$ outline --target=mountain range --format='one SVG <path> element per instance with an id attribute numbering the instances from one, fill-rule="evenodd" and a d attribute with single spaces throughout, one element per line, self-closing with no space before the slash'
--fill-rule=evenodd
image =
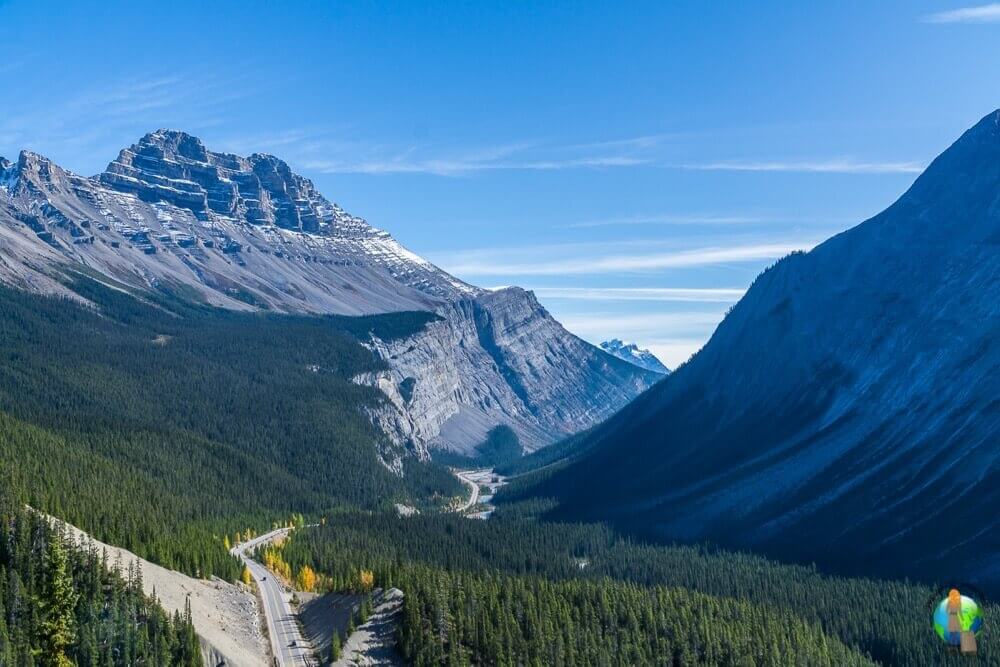
<path id="1" fill-rule="evenodd" d="M 962 581 L 1000 591 L 1000 357 L 1000 113 L 990 113 L 939 156 L 896 202 L 878 215 L 810 250 L 786 257 L 760 275 L 697 355 L 602 425 L 585 435 L 577 451 L 584 451 L 532 491 L 559 500 L 558 516 L 605 520 L 662 538 L 715 543 L 823 565 L 835 571 L 899 577 L 906 575 L 937 582 Z"/>
<path id="2" fill-rule="evenodd" d="M 528 292 L 517 288 L 486 290 L 463 282 L 401 246 L 394 238 L 324 198 L 310 181 L 294 173 L 284 161 L 269 155 L 239 156 L 209 151 L 199 139 L 179 131 L 161 130 L 148 134 L 118 155 L 103 173 L 93 177 L 79 176 L 34 153 L 23 150 L 15 163 L 0 158 L 0 281 L 35 292 L 81 299 L 66 284 L 66 276 L 81 272 L 110 286 L 170 293 L 192 301 L 234 310 L 263 310 L 288 313 L 355 315 L 428 310 L 438 317 L 419 332 L 401 340 L 369 339 L 366 344 L 388 362 L 390 370 L 358 376 L 357 381 L 378 386 L 388 398 L 371 416 L 393 440 L 427 459 L 431 447 L 471 452 L 493 428 L 504 423 L 512 428 L 527 452 L 600 422 L 655 382 L 660 375 L 600 350 L 567 332 Z"/>
<path id="3" fill-rule="evenodd" d="M 665 375 L 671 371 L 649 350 L 640 348 L 634 343 L 625 344 L 621 339 L 611 339 L 600 344 L 601 349 L 619 358 L 641 367 Z"/>

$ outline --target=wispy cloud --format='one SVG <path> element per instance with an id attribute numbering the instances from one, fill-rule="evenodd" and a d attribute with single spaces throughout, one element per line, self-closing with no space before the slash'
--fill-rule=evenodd
<path id="1" fill-rule="evenodd" d="M 983 5 L 964 7 L 930 14 L 922 17 L 922 21 L 928 23 L 991 23 L 1000 22 L 1000 3 L 991 3 Z"/>
<path id="2" fill-rule="evenodd" d="M 755 216 L 723 215 L 686 215 L 662 214 L 660 215 L 641 215 L 629 217 L 616 217 L 572 223 L 564 226 L 568 228 L 591 228 L 611 226 L 649 225 L 728 225 L 749 224 L 765 222 L 766 218 Z"/>
<path id="3" fill-rule="evenodd" d="M 628 315 L 611 312 L 604 312 L 581 315 L 565 315 L 559 318 L 561 323 L 568 329 L 579 335 L 590 338 L 609 336 L 615 331 L 620 331 L 629 338 L 648 338 L 652 336 L 667 337 L 691 337 L 712 331 L 725 316 L 725 310 L 657 313 L 647 313 Z"/>
<path id="4" fill-rule="evenodd" d="M 783 172 L 814 173 L 863 174 L 920 173 L 926 166 L 916 162 L 880 162 L 860 161 L 844 158 L 833 159 L 814 161 L 719 161 L 703 163 L 692 163 L 681 165 L 682 169 L 705 171 Z"/>
<path id="5" fill-rule="evenodd" d="M 68 168 L 87 173 L 103 166 L 129 141 L 137 139 L 145 132 L 164 127 L 197 131 L 213 125 L 227 104 L 247 97 L 249 88 L 240 85 L 242 74 L 230 79 L 185 77 L 168 74 L 158 76 L 152 73 L 146 77 L 123 79 L 104 85 L 84 87 L 75 91 L 54 91 L 60 97 L 53 101 L 35 101 L 29 106 L 8 108 L 0 121 L 0 140 L 11 150 L 28 148 L 56 158 Z"/>
<path id="6" fill-rule="evenodd" d="M 301 167 L 323 173 L 344 173 L 377 175 L 400 174 L 424 174 L 453 177 L 492 171 L 552 171 L 578 169 L 602 169 L 640 166 L 654 163 L 657 148 L 667 135 L 650 135 L 613 140 L 571 144 L 524 140 L 497 145 L 472 148 L 415 145 L 406 147 L 352 146 L 350 150 L 340 150 L 336 146 L 325 152 L 314 151 L 312 155 L 301 161 Z"/>
<path id="7" fill-rule="evenodd" d="M 530 289 L 541 299 L 561 299 L 599 301 L 646 301 L 669 302 L 731 303 L 740 299 L 746 293 L 744 288 L 659 288 L 655 287 L 643 288 L 583 287 L 534 287 Z"/>
<path id="8" fill-rule="evenodd" d="M 515 170 L 548 171 L 587 168 L 606 168 L 636 166 L 649 162 L 641 158 L 611 155 L 603 156 L 540 159 L 485 159 L 477 158 L 413 159 L 409 157 L 359 161 L 319 160 L 305 162 L 302 167 L 325 173 L 344 173 L 378 175 L 383 174 L 426 174 L 442 176 L 457 176 L 486 171 Z"/>
<path id="9" fill-rule="evenodd" d="M 505 261 L 503 257 L 491 257 L 480 253 L 472 254 L 467 260 L 456 256 L 453 262 L 436 262 L 451 272 L 461 276 L 538 276 L 649 272 L 658 270 L 776 259 L 796 250 L 809 249 L 815 245 L 814 240 L 789 243 L 773 243 L 738 245 L 723 247 L 711 247 L 654 253 L 644 253 L 591 256 L 530 262 Z"/>
<path id="10" fill-rule="evenodd" d="M 667 139 L 683 136 L 679 134 L 654 134 L 648 135 L 611 140 L 607 140 L 573 144 L 566 146 L 567 149 L 579 149 L 583 150 L 604 149 L 649 149 L 662 145 Z"/>

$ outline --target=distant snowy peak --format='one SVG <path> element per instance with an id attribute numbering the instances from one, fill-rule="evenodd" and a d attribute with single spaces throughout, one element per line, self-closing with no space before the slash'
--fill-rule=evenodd
<path id="1" fill-rule="evenodd" d="M 12 192 L 17 182 L 17 171 L 16 166 L 4 158 L 0 157 L 0 188 L 8 192 Z"/>
<path id="2" fill-rule="evenodd" d="M 635 343 L 626 344 L 621 339 L 613 339 L 601 343 L 600 348 L 611 355 L 645 369 L 662 374 L 669 374 L 670 370 L 652 353 L 648 350 L 639 348 Z"/>

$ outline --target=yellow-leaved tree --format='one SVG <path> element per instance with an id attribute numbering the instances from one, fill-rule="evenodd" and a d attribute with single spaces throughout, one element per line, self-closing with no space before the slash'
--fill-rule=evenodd
<path id="1" fill-rule="evenodd" d="M 299 571 L 295 581 L 297 590 L 312 592 L 316 585 L 316 574 L 310 566 L 304 565 Z"/>
<path id="2" fill-rule="evenodd" d="M 245 585 L 250 586 L 252 582 L 252 576 L 250 571 L 248 567 L 244 566 L 241 576 L 241 580 Z"/>
<path id="3" fill-rule="evenodd" d="M 374 571 L 363 569 L 359 573 L 359 587 L 362 592 L 370 592 L 374 586 Z"/>

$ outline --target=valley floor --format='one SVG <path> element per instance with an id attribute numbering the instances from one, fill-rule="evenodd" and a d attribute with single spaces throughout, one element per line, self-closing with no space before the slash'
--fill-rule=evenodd
<path id="1" fill-rule="evenodd" d="M 506 479 L 502 476 L 496 474 L 492 468 L 483 468 L 485 469 L 455 471 L 455 475 L 470 489 L 470 498 L 458 508 L 457 513 L 464 513 L 479 506 L 478 511 L 467 514 L 468 518 L 486 519 L 490 517 L 495 508 L 491 501 L 496 491 L 506 483 Z M 482 488 L 489 488 L 489 493 L 484 495 L 481 491 Z"/>

